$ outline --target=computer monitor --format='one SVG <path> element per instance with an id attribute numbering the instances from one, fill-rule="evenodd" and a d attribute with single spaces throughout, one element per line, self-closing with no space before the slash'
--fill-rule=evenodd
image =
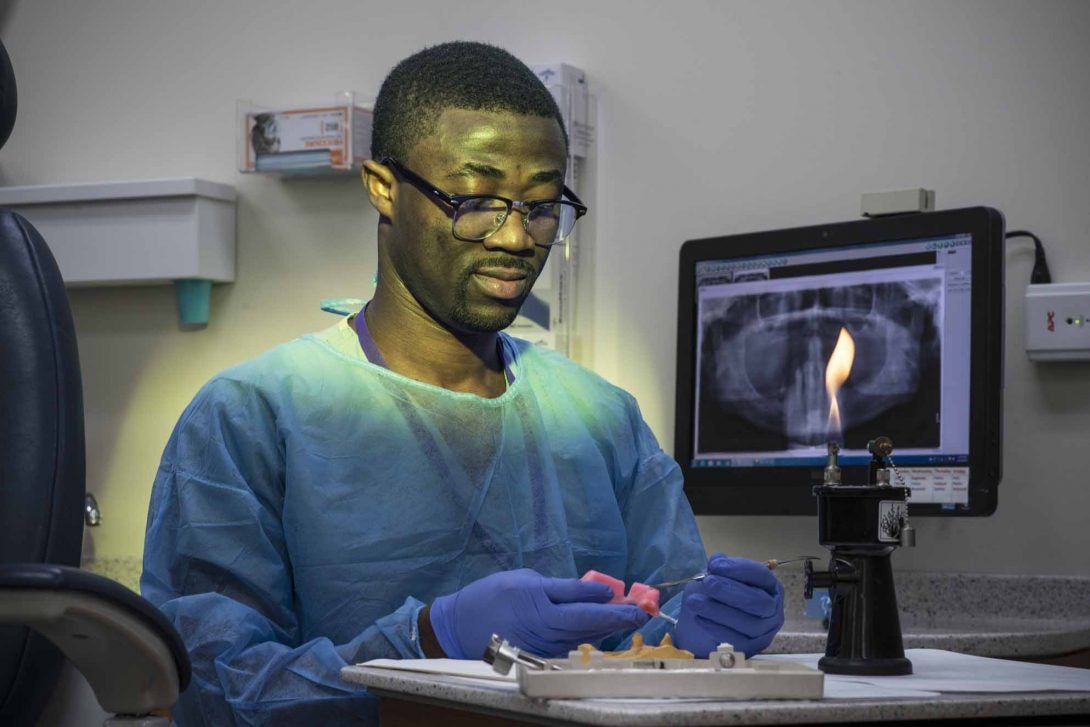
<path id="1" fill-rule="evenodd" d="M 811 514 L 817 511 L 811 487 L 822 482 L 829 440 L 839 442 L 843 483 L 865 485 L 870 461 L 867 442 L 883 434 L 894 441 L 892 482 L 909 486 L 912 515 L 988 515 L 994 511 L 1001 472 L 1001 414 L 1004 260 L 1004 220 L 997 210 L 979 207 L 692 240 L 681 246 L 680 263 L 675 456 L 685 475 L 685 490 L 697 514 Z"/>

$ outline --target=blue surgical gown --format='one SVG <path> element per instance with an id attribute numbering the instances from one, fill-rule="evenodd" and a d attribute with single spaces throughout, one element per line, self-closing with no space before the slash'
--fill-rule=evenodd
<path id="1" fill-rule="evenodd" d="M 654 582 L 683 577 L 704 569 L 705 556 L 677 465 L 657 444 L 631 396 L 560 355 L 503 334 L 501 341 L 516 378 L 503 395 L 491 400 L 417 382 L 366 361 L 353 330 L 344 320 L 327 330 L 291 341 L 211 379 L 184 411 L 166 447 L 154 485 L 146 534 L 142 593 L 166 613 L 184 639 L 193 661 L 193 681 L 173 711 L 181 725 L 377 723 L 377 699 L 339 677 L 341 667 L 373 658 L 422 658 L 416 620 L 422 605 L 493 572 L 528 567 L 548 576 L 577 577 L 591 568 L 630 581 Z"/>

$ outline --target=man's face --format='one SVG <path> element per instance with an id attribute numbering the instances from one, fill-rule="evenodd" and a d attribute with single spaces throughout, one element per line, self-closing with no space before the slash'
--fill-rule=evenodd
<path id="1" fill-rule="evenodd" d="M 495 332 L 511 324 L 546 261 L 549 249 L 534 245 L 522 224 L 522 214 L 514 209 L 499 230 L 481 242 L 465 242 L 453 237 L 450 208 L 405 182 L 399 182 L 394 200 L 393 224 L 387 242 L 392 271 L 399 281 L 430 317 L 451 330 L 466 333 Z M 401 163 L 448 194 L 494 194 L 517 200 L 551 199 L 560 197 L 566 161 L 564 138 L 555 118 L 449 108 L 440 115 L 436 134 L 420 141 Z"/>

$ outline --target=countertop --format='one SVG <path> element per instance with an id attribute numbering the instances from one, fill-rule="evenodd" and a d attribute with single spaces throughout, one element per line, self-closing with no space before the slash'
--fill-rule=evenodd
<path id="1" fill-rule="evenodd" d="M 964 574 L 894 571 L 904 648 L 934 648 L 981 656 L 1008 658 L 1029 658 L 1057 656 L 1090 649 L 1090 577 L 983 574 Z M 819 620 L 804 618 L 802 573 L 785 571 L 776 573 L 785 586 L 787 622 L 765 653 L 804 653 L 825 651 L 825 633 Z"/>

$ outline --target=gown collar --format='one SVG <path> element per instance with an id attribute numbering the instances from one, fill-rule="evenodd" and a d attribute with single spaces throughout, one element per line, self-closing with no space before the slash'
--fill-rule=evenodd
<path id="1" fill-rule="evenodd" d="M 367 327 L 364 313 L 366 309 L 366 304 L 355 316 L 351 323 L 355 330 L 362 350 L 368 361 L 372 364 L 387 369 L 389 367 L 374 341 Z M 515 376 L 511 354 L 503 344 L 502 335 L 496 339 L 499 357 L 503 364 L 506 380 L 508 387 L 515 382 Z"/>

